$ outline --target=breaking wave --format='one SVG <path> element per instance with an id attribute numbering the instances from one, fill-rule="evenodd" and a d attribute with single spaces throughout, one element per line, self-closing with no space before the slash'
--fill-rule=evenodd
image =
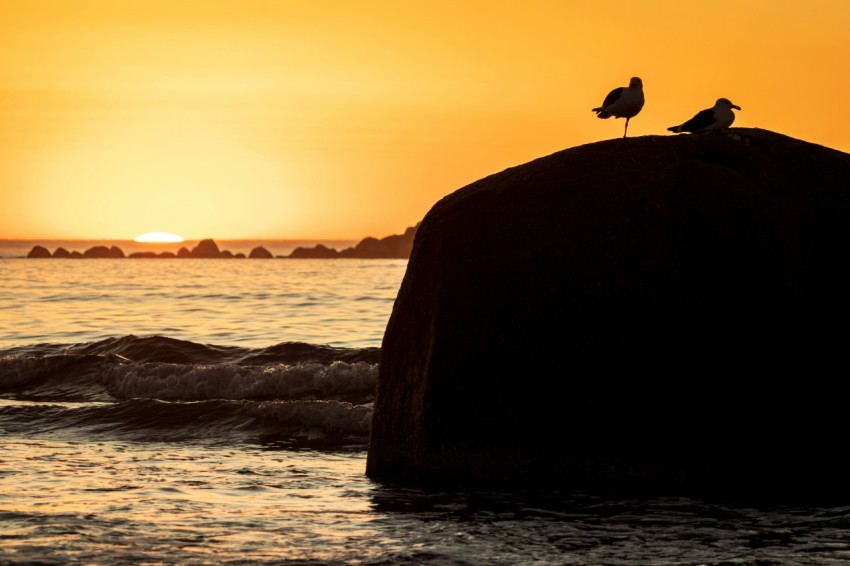
<path id="1" fill-rule="evenodd" d="M 158 336 L 146 337 L 127 336 L 74 345 L 42 344 L 0 351 L 0 430 L 38 434 L 67 434 L 76 431 L 101 437 L 137 440 L 189 440 L 256 441 L 284 446 L 334 449 L 363 448 L 368 441 L 379 357 L 379 348 L 339 348 L 301 343 L 284 343 L 260 349 L 207 345 Z"/>

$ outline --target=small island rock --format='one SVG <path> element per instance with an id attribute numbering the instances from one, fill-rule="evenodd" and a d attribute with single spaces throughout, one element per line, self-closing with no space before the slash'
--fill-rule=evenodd
<path id="1" fill-rule="evenodd" d="M 221 253 L 216 243 L 211 239 L 206 239 L 201 241 L 190 251 L 190 257 L 195 258 L 221 258 Z"/>
<path id="2" fill-rule="evenodd" d="M 261 246 L 259 246 L 252 249 L 248 257 L 254 259 L 272 259 L 273 255 L 265 248 Z"/>
<path id="3" fill-rule="evenodd" d="M 125 257 L 123 251 L 116 246 L 107 247 L 105 246 L 95 246 L 88 249 L 82 254 L 86 258 L 108 259 L 121 258 Z"/>
<path id="4" fill-rule="evenodd" d="M 48 249 L 40 245 L 35 245 L 27 255 L 27 258 L 50 258 L 51 255 Z"/>

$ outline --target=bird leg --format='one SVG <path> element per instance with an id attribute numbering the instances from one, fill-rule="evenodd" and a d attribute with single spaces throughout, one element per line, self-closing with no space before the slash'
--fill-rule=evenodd
<path id="1" fill-rule="evenodd" d="M 623 137 L 626 138 L 627 136 L 627 131 L 630 118 L 627 117 L 626 120 L 625 124 L 624 135 Z"/>

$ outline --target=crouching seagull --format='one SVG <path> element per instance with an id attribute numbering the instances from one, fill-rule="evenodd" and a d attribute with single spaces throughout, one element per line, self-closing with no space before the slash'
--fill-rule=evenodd
<path id="1" fill-rule="evenodd" d="M 732 109 L 742 110 L 739 106 L 735 105 L 729 100 L 725 98 L 719 98 L 716 102 L 713 108 L 703 110 L 698 113 L 691 119 L 680 125 L 668 128 L 669 131 L 677 133 L 687 132 L 694 133 L 700 133 L 715 129 L 728 128 L 734 121 L 735 115 Z"/>
<path id="2" fill-rule="evenodd" d="M 613 90 L 607 95 L 600 107 L 591 110 L 597 113 L 597 117 L 604 119 L 612 117 L 619 118 L 626 118 L 624 133 L 624 139 L 626 136 L 630 118 L 636 116 L 641 110 L 645 102 L 642 82 L 640 78 L 636 77 L 632 77 L 628 87 L 620 87 Z"/>

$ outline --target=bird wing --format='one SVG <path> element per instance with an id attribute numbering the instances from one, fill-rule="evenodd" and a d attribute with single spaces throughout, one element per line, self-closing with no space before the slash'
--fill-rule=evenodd
<path id="1" fill-rule="evenodd" d="M 602 105 L 602 108 L 606 108 L 615 103 L 620 97 L 625 89 L 625 87 L 618 87 L 610 92 L 606 97 Z"/>
<path id="2" fill-rule="evenodd" d="M 707 109 L 699 112 L 692 118 L 677 128 L 681 131 L 692 132 L 696 132 L 712 125 L 715 121 L 714 109 Z"/>

